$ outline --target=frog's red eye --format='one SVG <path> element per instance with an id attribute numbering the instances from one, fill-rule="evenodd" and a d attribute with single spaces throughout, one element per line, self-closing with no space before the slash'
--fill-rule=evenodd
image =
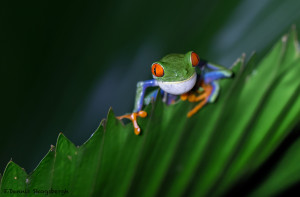
<path id="1" fill-rule="evenodd" d="M 164 70 L 160 64 L 156 63 L 155 62 L 152 66 L 151 71 L 152 69 L 152 74 L 157 77 L 162 77 L 164 74 Z"/>
<path id="2" fill-rule="evenodd" d="M 197 66 L 199 63 L 200 59 L 198 55 L 194 52 L 192 52 L 191 55 L 191 62 L 193 67 Z"/>

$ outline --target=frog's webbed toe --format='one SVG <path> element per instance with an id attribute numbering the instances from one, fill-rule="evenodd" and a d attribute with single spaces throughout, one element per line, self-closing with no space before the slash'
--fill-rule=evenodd
<path id="1" fill-rule="evenodd" d="M 181 95 L 181 99 L 183 100 L 187 100 L 190 102 L 199 102 L 193 109 L 188 112 L 187 117 L 191 117 L 192 116 L 196 113 L 208 102 L 209 102 L 209 99 L 213 92 L 213 86 L 209 84 L 202 83 L 201 86 L 203 90 L 204 91 L 198 91 L 195 93 L 191 92 Z"/>
<path id="2" fill-rule="evenodd" d="M 130 114 L 126 114 L 122 116 L 118 116 L 117 119 L 121 120 L 125 118 L 126 119 L 128 119 L 132 121 L 134 129 L 134 133 L 137 135 L 139 135 L 141 131 L 141 130 L 137 122 L 137 117 L 145 118 L 147 116 L 147 112 L 145 111 L 141 111 L 137 112 L 134 112 Z"/>

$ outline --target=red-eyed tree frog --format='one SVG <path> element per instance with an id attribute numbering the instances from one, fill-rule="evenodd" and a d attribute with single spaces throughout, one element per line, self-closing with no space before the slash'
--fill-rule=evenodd
<path id="1" fill-rule="evenodd" d="M 129 119 L 133 122 L 135 135 L 140 135 L 141 130 L 137 122 L 137 117 L 145 118 L 147 116 L 147 112 L 143 111 L 142 108 L 144 104 L 148 104 L 151 100 L 157 98 L 158 90 L 152 92 L 148 95 L 145 95 L 147 87 L 152 87 L 159 86 L 163 97 L 163 101 L 169 104 L 174 103 L 180 94 L 181 100 L 187 100 L 190 102 L 199 102 L 192 110 L 188 112 L 187 117 L 191 117 L 207 103 L 211 103 L 215 101 L 219 93 L 219 86 L 217 80 L 224 78 L 228 78 L 233 75 L 232 71 L 219 65 L 208 62 L 201 59 L 199 57 L 195 52 L 191 51 L 185 54 L 171 54 L 167 55 L 160 60 L 153 63 L 151 67 L 153 78 L 152 80 L 142 81 L 137 83 L 137 87 L 135 105 L 133 113 L 117 117 L 120 120 L 124 118 Z"/>

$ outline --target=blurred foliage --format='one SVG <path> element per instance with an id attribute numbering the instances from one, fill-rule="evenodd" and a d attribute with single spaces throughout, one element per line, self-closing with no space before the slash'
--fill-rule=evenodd
<path id="1" fill-rule="evenodd" d="M 183 53 L 192 49 L 204 58 L 228 66 L 243 52 L 249 54 L 254 50 L 259 52 L 258 60 L 274 42 L 293 24 L 300 24 L 300 2 L 296 0 L 270 0 L 186 1 L 133 1 L 114 0 L 110 1 L 0 1 L 1 14 L 0 21 L 1 56 L 0 60 L 1 84 L 1 116 L 0 171 L 3 172 L 5 166 L 11 157 L 28 171 L 32 171 L 49 148 L 44 145 L 54 143 L 58 132 L 64 132 L 77 145 L 82 144 L 92 133 L 106 114 L 109 106 L 112 106 L 116 114 L 122 114 L 132 110 L 136 84 L 137 81 L 151 78 L 149 67 L 152 62 L 171 52 Z"/>
<path id="2" fill-rule="evenodd" d="M 11 160 L 8 164 L 0 184 L 0 196 L 6 196 L 9 189 L 28 191 L 18 196 L 34 196 L 35 189 L 45 192 L 50 191 L 61 191 L 66 192 L 67 196 L 136 196 L 140 197 L 165 196 L 232 196 L 237 192 L 241 196 L 273 196 L 278 195 L 300 182 L 299 133 L 290 131 L 299 123 L 300 109 L 300 83 L 298 79 L 300 74 L 300 52 L 294 28 L 289 35 L 284 36 L 257 65 L 254 54 L 246 64 L 243 56 L 236 61 L 233 67 L 235 79 L 220 79 L 221 93 L 216 103 L 207 105 L 191 118 L 184 116 L 195 104 L 180 100 L 172 105 L 166 106 L 160 97 L 152 104 L 148 105 L 145 110 L 149 114 L 147 118 L 139 120 L 142 131 L 142 136 L 134 136 L 132 123 L 123 126 L 110 109 L 106 120 L 102 121 L 99 127 L 87 142 L 78 148 L 61 133 L 58 138 L 56 147 L 52 146 L 48 153 L 33 172 L 28 174 Z M 294 137 L 294 141 L 289 140 L 288 147 L 280 153 L 278 158 L 271 163 L 267 160 L 275 155 L 290 134 Z M 268 164 L 269 171 L 258 181 L 254 179 L 264 164 Z M 245 187 L 253 187 L 247 190 L 238 190 Z"/>

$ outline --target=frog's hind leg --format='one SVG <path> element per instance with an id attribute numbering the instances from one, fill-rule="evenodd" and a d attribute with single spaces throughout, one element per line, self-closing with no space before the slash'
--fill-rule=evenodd
<path id="1" fill-rule="evenodd" d="M 233 74 L 232 70 L 226 68 L 226 67 L 216 64 L 209 62 L 206 64 L 205 64 L 207 68 L 213 71 L 220 71 L 224 72 L 226 76 L 231 76 Z"/>
<path id="2" fill-rule="evenodd" d="M 210 84 L 212 88 L 211 93 L 208 98 L 208 102 L 212 103 L 216 100 L 220 90 L 220 87 L 217 81 L 214 81 L 210 83 Z"/>
<path id="3" fill-rule="evenodd" d="M 233 73 L 229 70 L 216 70 L 218 71 L 214 71 L 206 73 L 205 72 L 204 81 L 206 83 L 210 83 L 216 80 L 218 80 L 224 78 L 229 78 L 231 77 Z"/>
<path id="4" fill-rule="evenodd" d="M 191 102 L 197 102 L 201 101 L 186 115 L 190 117 L 193 115 L 198 111 L 207 103 L 212 103 L 217 99 L 220 89 L 218 82 L 215 80 L 218 80 L 224 78 L 228 78 L 232 76 L 234 73 L 230 70 L 215 64 L 209 63 L 207 63 L 206 66 L 209 70 L 213 70 L 209 72 L 206 72 L 203 76 L 203 80 L 202 80 L 200 85 L 200 89 L 203 89 L 203 92 L 197 91 L 201 94 L 197 96 L 195 95 L 189 95 L 189 94 L 181 96 L 181 99 L 184 100 L 188 99 Z"/>

